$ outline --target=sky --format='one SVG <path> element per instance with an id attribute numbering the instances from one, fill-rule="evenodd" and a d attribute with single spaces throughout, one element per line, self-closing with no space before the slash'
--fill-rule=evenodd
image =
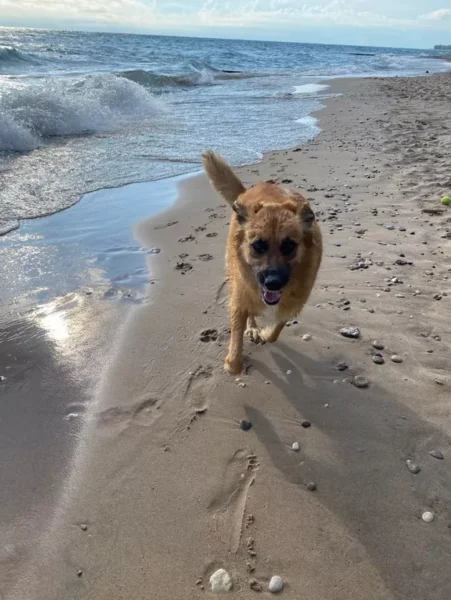
<path id="1" fill-rule="evenodd" d="M 218 0 L 0 0 L 0 25 L 103 31 L 112 31 L 270 40 L 426 48 L 439 44 L 451 44 L 451 0 Z"/>

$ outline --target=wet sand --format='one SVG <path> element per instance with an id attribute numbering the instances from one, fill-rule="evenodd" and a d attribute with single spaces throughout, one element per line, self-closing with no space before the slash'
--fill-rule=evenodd
<path id="1" fill-rule="evenodd" d="M 33 553 L 19 554 L 12 545 L 1 562 L 3 597 L 16 600 L 155 598 L 162 600 L 215 597 L 209 590 L 209 577 L 218 567 L 226 568 L 233 580 L 232 598 L 252 598 L 259 586 L 266 592 L 270 577 L 276 574 L 285 579 L 284 598 L 395 600 L 447 600 L 451 594 L 448 564 L 451 556 L 451 487 L 448 464 L 451 459 L 451 418 L 449 406 L 451 208 L 441 206 L 439 197 L 450 192 L 449 159 L 451 120 L 449 113 L 450 75 L 418 79 L 344 80 L 331 82 L 331 91 L 338 94 L 318 116 L 323 132 L 304 147 L 268 154 L 260 164 L 238 170 L 246 185 L 269 178 L 300 188 L 312 201 L 324 234 L 325 256 L 317 284 L 306 310 L 286 328 L 277 344 L 262 346 L 246 343 L 247 373 L 238 379 L 224 375 L 222 365 L 228 341 L 227 290 L 224 275 L 224 252 L 229 212 L 201 175 L 179 185 L 180 202 L 156 217 L 140 222 L 135 231 L 140 246 L 161 251 L 146 256 L 150 272 L 149 302 L 136 305 L 109 347 L 109 360 L 98 373 L 90 398 L 89 418 L 84 421 L 58 501 Z M 348 325 L 360 329 L 358 340 L 345 339 L 339 331 Z M 356 375 L 368 379 L 368 388 L 354 386 Z M 239 428 L 241 418 L 253 423 L 249 432 Z M 425 510 L 435 515 L 431 524 L 421 520 Z M 407 466 L 408 459 L 421 468 L 415 475 Z M 33 499 L 33 489 L 21 492 Z M 429 454 L 441 451 L 443 460 Z"/>

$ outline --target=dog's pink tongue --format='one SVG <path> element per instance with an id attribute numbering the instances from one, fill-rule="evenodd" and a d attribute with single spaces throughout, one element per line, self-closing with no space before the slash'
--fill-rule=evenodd
<path id="1" fill-rule="evenodd" d="M 265 290 L 264 293 L 264 300 L 271 304 L 275 303 L 279 301 L 281 296 L 281 292 L 279 291 L 273 291 Z"/>

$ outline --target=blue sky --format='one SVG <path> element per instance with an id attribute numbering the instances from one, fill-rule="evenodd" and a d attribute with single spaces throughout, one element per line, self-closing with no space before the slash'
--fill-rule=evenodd
<path id="1" fill-rule="evenodd" d="M 0 0 L 0 25 L 10 25 L 147 33 L 157 33 L 290 41 L 414 47 L 427 48 L 439 43 L 451 43 L 451 0 L 213 0 Z"/>

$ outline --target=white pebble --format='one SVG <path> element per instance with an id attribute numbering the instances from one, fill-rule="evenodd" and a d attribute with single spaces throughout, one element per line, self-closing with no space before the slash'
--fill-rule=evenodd
<path id="1" fill-rule="evenodd" d="M 291 375 L 292 373 L 292 371 L 291 370 L 287 370 L 286 373 L 287 375 Z"/>
<path id="2" fill-rule="evenodd" d="M 292 450 L 296 452 L 298 452 L 300 449 L 300 444 L 298 442 L 294 442 L 292 445 Z"/>
<path id="3" fill-rule="evenodd" d="M 221 593 L 231 591 L 233 584 L 232 579 L 225 569 L 220 568 L 210 577 L 210 583 L 212 591 Z"/>
<path id="4" fill-rule="evenodd" d="M 310 341 L 312 338 L 313 337 L 309 334 L 305 334 L 302 336 L 302 340 L 305 341 Z"/>
<path id="5" fill-rule="evenodd" d="M 431 523 L 434 519 L 434 513 L 433 513 L 429 511 L 425 511 L 422 515 L 422 520 L 426 523 Z"/>
<path id="6" fill-rule="evenodd" d="M 283 579 L 279 576 L 273 576 L 270 581 L 269 583 L 269 587 L 268 588 L 271 593 L 278 593 L 282 591 L 284 586 L 284 584 Z"/>

